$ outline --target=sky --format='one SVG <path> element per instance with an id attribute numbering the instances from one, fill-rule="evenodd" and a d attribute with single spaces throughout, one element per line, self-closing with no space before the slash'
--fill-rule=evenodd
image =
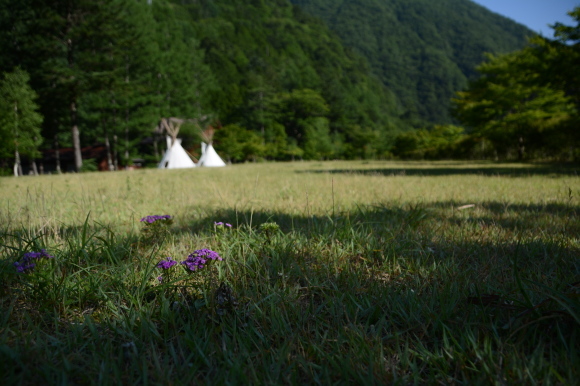
<path id="1" fill-rule="evenodd" d="M 578 24 L 574 20 L 565 13 L 580 5 L 580 0 L 472 0 L 496 13 L 500 14 L 526 26 L 535 32 L 540 33 L 545 37 L 553 38 L 553 30 L 547 25 L 560 22 L 566 25 L 575 26 Z"/>

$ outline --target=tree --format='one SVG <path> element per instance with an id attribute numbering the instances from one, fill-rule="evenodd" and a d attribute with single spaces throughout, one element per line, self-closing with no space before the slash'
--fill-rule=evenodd
<path id="1" fill-rule="evenodd" d="M 565 91 L 567 95 L 573 98 L 578 110 L 580 110 L 580 71 L 577 70 L 580 65 L 580 6 L 567 13 L 577 22 L 577 26 L 568 26 L 558 23 L 552 26 L 555 32 L 556 41 L 544 46 L 544 50 L 548 51 L 552 54 L 546 58 L 547 64 L 545 68 L 550 70 L 546 75 L 561 89 Z"/>
<path id="2" fill-rule="evenodd" d="M 111 29 L 113 41 L 102 41 L 105 45 L 114 44 L 115 49 L 108 51 L 106 59 L 111 65 L 98 82 L 94 83 L 81 98 L 80 117 L 87 127 L 100 128 L 102 130 L 85 130 L 84 140 L 92 142 L 104 141 L 107 148 L 107 156 L 110 170 L 117 167 L 117 158 L 112 156 L 111 138 L 120 138 L 120 144 L 115 152 L 123 149 L 122 163 L 129 164 L 130 153 L 134 153 L 137 143 L 150 134 L 152 129 L 162 115 L 159 111 L 162 97 L 158 91 L 158 76 L 161 72 L 161 56 L 156 31 L 155 13 L 148 4 L 122 0 L 117 9 L 116 20 Z"/>
<path id="3" fill-rule="evenodd" d="M 329 108 L 323 97 L 316 91 L 309 89 L 303 89 L 301 90 L 294 90 L 289 93 L 284 92 L 277 95 L 274 101 L 276 113 L 276 120 L 284 125 L 288 136 L 295 138 L 300 143 L 304 142 L 305 131 L 311 119 L 324 117 L 329 113 Z"/>
<path id="4" fill-rule="evenodd" d="M 463 123 L 472 129 L 472 133 L 489 139 L 493 142 L 497 149 L 507 151 L 511 148 L 516 148 L 519 160 L 524 158 L 526 146 L 539 148 L 545 144 L 546 139 L 561 129 L 575 113 L 573 102 L 562 90 L 554 87 L 548 82 L 542 80 L 542 52 L 532 45 L 520 51 L 502 56 L 489 56 L 489 60 L 479 66 L 478 70 L 482 75 L 479 79 L 471 83 L 467 91 L 457 92 L 457 98 L 453 99 L 454 115 Z"/>
<path id="5" fill-rule="evenodd" d="M 267 149 L 262 143 L 257 132 L 248 130 L 234 124 L 225 126 L 216 131 L 215 141 L 219 146 L 221 153 L 230 161 L 234 162 L 253 161 L 266 155 Z"/>
<path id="6" fill-rule="evenodd" d="M 558 22 L 554 24 L 551 28 L 555 29 L 554 36 L 559 40 L 557 41 L 575 43 L 573 44 L 577 46 L 580 42 L 580 5 L 569 12 L 567 14 L 579 23 L 575 26 L 567 26 L 563 24 Z"/>
<path id="7" fill-rule="evenodd" d="M 29 74 L 17 67 L 13 72 L 3 74 L 3 78 L 0 82 L 0 136 L 3 140 L 0 144 L 0 156 L 7 157 L 14 155 L 15 160 L 14 171 L 15 176 L 22 175 L 22 170 L 20 162 L 20 155 L 25 155 L 33 159 L 39 155 L 38 147 L 42 144 L 41 129 L 42 117 L 38 112 L 38 107 L 35 102 L 37 95 L 29 85 Z"/>
<path id="8" fill-rule="evenodd" d="M 81 130 L 84 119 L 101 121 L 99 115 L 105 113 L 106 107 L 120 103 L 124 113 L 127 106 L 133 104 L 121 99 L 126 93 L 121 90 L 136 71 L 131 71 L 132 59 L 136 50 L 131 51 L 131 47 L 141 47 L 142 40 L 136 39 L 135 28 L 137 24 L 131 17 L 140 5 L 124 0 L 23 0 L 28 9 L 34 9 L 27 22 L 14 22 L 12 28 L 14 32 L 11 44 L 19 47 L 12 60 L 24 63 L 31 74 L 42 101 L 42 109 L 47 120 L 44 129 L 45 138 L 62 134 L 62 128 L 68 126 L 70 133 L 69 137 L 74 149 L 75 170 L 80 171 L 82 164 L 81 146 L 82 134 L 88 139 L 96 138 L 98 130 L 87 127 Z M 132 84 L 135 90 L 139 90 L 138 84 Z M 98 102 L 95 107 L 86 105 Z M 99 125 L 90 125 L 98 129 Z"/>

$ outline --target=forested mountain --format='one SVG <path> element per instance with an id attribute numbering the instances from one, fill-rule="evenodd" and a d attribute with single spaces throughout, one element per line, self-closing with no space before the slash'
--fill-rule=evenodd
<path id="1" fill-rule="evenodd" d="M 337 37 L 324 25 L 284 0 L 259 1 L 202 0 L 180 2 L 181 6 L 188 11 L 194 21 L 196 35 L 205 54 L 205 62 L 214 70 L 219 86 L 212 94 L 211 103 L 223 124 L 237 124 L 239 129 L 230 126 L 217 134 L 237 143 L 249 134 L 238 129 L 257 130 L 272 144 L 289 140 L 290 147 L 282 151 L 286 156 L 301 155 L 311 158 L 344 156 L 361 158 L 373 142 L 374 151 L 383 151 L 388 147 L 387 134 L 406 127 L 399 119 L 394 96 L 374 78 L 363 58 L 344 48 Z M 259 153 L 278 152 L 278 157 L 285 157 L 277 149 L 255 149 Z"/>
<path id="2" fill-rule="evenodd" d="M 198 124 L 182 129 L 186 147 L 196 153 L 196 128 L 216 127 L 215 146 L 232 162 L 259 158 L 280 159 L 368 158 L 388 154 L 396 134 L 416 124 L 449 122 L 449 99 L 453 92 L 463 88 L 486 51 L 501 52 L 521 47 L 527 30 L 466 0 L 303 1 L 267 0 L 0 0 L 0 73 L 4 73 L 0 91 L 15 100 L 2 106 L 3 137 L 0 146 L 0 157 L 6 161 L 18 153 L 34 160 L 39 150 L 67 146 L 75 147 L 75 170 L 82 169 L 81 147 L 99 143 L 106 144 L 109 168 L 129 163 L 133 157 L 158 157 L 161 150 L 153 146 L 158 142 L 145 141 L 162 117 L 190 118 Z M 17 95 L 26 96 L 25 110 L 15 110 Z M 39 119 L 26 120 L 25 113 L 41 115 Z"/>
<path id="3" fill-rule="evenodd" d="M 475 67 L 484 60 L 484 53 L 506 53 L 522 48 L 533 33 L 524 26 L 488 10 L 469 0 L 291 0 L 306 12 L 321 18 L 340 38 L 343 44 L 365 57 L 371 65 L 372 71 L 390 91 L 395 94 L 404 119 L 419 125 L 427 123 L 450 123 L 450 99 L 456 91 L 466 87 L 467 81 L 475 76 Z"/>

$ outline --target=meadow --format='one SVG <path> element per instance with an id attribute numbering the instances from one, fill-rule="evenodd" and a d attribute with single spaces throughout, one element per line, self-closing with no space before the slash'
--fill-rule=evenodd
<path id="1" fill-rule="evenodd" d="M 577 166 L 480 162 L 420 162 L 340 161 L 244 164 L 215 169 L 161 170 L 0 178 L 0 371 L 4 384 L 430 384 L 575 384 L 580 377 L 580 200 L 580 180 Z M 224 259 L 207 261 L 204 267 L 191 272 L 181 262 L 208 249 Z M 169 215 L 173 217 L 148 223 L 140 220 L 148 215 Z"/>

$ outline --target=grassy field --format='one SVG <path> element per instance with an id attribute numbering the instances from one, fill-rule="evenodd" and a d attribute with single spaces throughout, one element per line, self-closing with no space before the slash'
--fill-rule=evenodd
<path id="1" fill-rule="evenodd" d="M 0 179 L 0 373 L 5 384 L 187 384 L 253 384 L 518 383 L 575 384 L 580 377 L 580 239 L 578 167 L 460 162 L 356 162 L 249 163 L 220 169 L 148 170 Z M 196 250 L 213 250 L 224 258 L 191 273 L 180 263 Z M 159 220 L 148 226 L 139 220 L 147 215 L 173 215 L 172 221 Z M 169 256 L 179 263 L 165 270 L 155 266 Z M 37 265 L 20 273 L 14 263 L 29 261 Z M 44 249 L 51 259 L 30 254 Z"/>

